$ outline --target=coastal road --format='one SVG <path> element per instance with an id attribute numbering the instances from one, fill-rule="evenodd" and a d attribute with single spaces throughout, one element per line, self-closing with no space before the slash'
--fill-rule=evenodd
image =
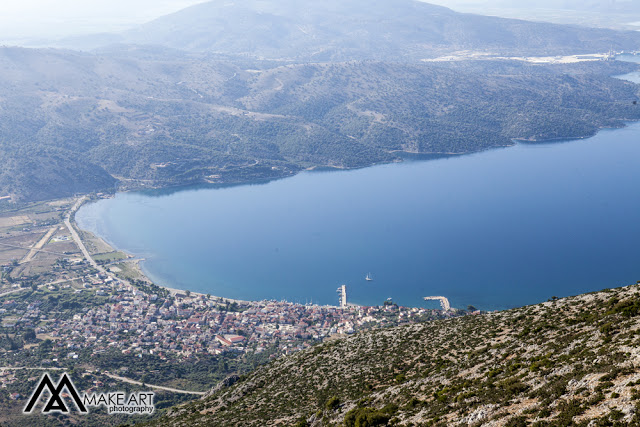
<path id="1" fill-rule="evenodd" d="M 101 273 L 115 280 L 118 280 L 126 285 L 130 285 L 129 281 L 123 278 L 119 279 L 109 272 L 102 266 L 97 264 L 97 263 L 91 256 L 89 252 L 71 223 L 70 218 L 79 208 L 83 202 L 87 200 L 87 196 L 80 198 L 66 215 L 64 222 L 71 234 L 76 244 L 84 256 L 92 266 Z"/>
<path id="2" fill-rule="evenodd" d="M 96 269 L 102 273 L 106 274 L 106 270 L 97 264 L 93 259 L 73 226 L 70 221 L 71 216 L 74 214 L 81 205 L 87 198 L 86 196 L 79 199 L 65 217 L 64 223 L 70 232 L 76 244 L 83 254 L 89 263 Z"/>
<path id="3" fill-rule="evenodd" d="M 161 386 L 147 384 L 127 378 L 118 376 L 113 374 L 103 373 L 105 375 L 113 379 L 114 379 L 131 384 L 142 386 L 143 385 L 150 388 L 155 389 L 177 393 L 185 394 L 198 395 L 202 396 L 205 395 L 205 392 L 200 392 L 184 390 Z"/>

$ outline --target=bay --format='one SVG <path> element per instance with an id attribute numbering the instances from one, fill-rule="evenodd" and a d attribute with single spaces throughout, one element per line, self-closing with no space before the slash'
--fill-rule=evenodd
<path id="1" fill-rule="evenodd" d="M 97 234 L 116 247 L 147 259 L 142 265 L 145 272 L 158 284 L 226 297 L 251 300 L 272 299 L 336 305 L 336 287 L 346 283 L 350 302 L 375 306 L 390 297 L 401 305 L 425 306 L 422 296 L 445 295 L 455 308 L 471 305 L 487 310 L 508 308 L 544 301 L 553 296 L 559 297 L 634 283 L 640 279 L 640 167 L 640 122 L 621 129 L 604 129 L 592 138 L 552 143 L 527 143 L 463 156 L 390 164 L 349 171 L 309 172 L 265 184 L 228 187 L 204 187 L 124 193 L 83 206 L 75 217 L 80 227 Z M 369 271 L 375 280 L 364 281 Z"/>

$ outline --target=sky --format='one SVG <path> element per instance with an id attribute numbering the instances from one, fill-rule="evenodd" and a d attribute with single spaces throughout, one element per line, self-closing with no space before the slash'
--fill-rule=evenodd
<path id="1" fill-rule="evenodd" d="M 27 37 L 61 37 L 69 35 L 116 31 L 125 29 L 204 1 L 205 0 L 0 0 L 0 35 L 3 39 Z"/>

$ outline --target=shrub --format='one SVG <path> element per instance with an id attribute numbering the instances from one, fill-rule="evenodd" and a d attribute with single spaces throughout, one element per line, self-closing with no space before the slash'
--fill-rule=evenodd
<path id="1" fill-rule="evenodd" d="M 340 404 L 340 400 L 337 396 L 333 396 L 327 401 L 325 405 L 326 409 L 332 411 L 336 409 Z"/>
<path id="2" fill-rule="evenodd" d="M 384 413 L 373 408 L 367 407 L 363 408 L 357 408 L 353 409 L 346 414 L 344 421 L 345 427 L 370 427 L 386 425 L 391 418 L 391 416 Z"/>

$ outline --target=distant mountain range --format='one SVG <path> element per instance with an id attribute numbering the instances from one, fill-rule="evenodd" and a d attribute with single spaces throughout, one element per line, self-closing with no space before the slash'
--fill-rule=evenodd
<path id="1" fill-rule="evenodd" d="M 482 51 L 503 55 L 552 55 L 605 52 L 612 48 L 618 50 L 635 50 L 640 48 L 640 34 L 631 31 L 621 32 L 610 30 L 557 25 L 458 13 L 447 8 L 412 0 L 327 0 L 322 2 L 306 0 L 216 0 L 193 6 L 173 14 L 165 16 L 121 34 L 106 34 L 64 40 L 61 46 L 93 48 L 115 43 L 130 44 L 149 44 L 191 51 L 239 55 L 251 58 L 317 62 L 373 59 L 378 60 L 412 61 L 464 50 Z"/>

